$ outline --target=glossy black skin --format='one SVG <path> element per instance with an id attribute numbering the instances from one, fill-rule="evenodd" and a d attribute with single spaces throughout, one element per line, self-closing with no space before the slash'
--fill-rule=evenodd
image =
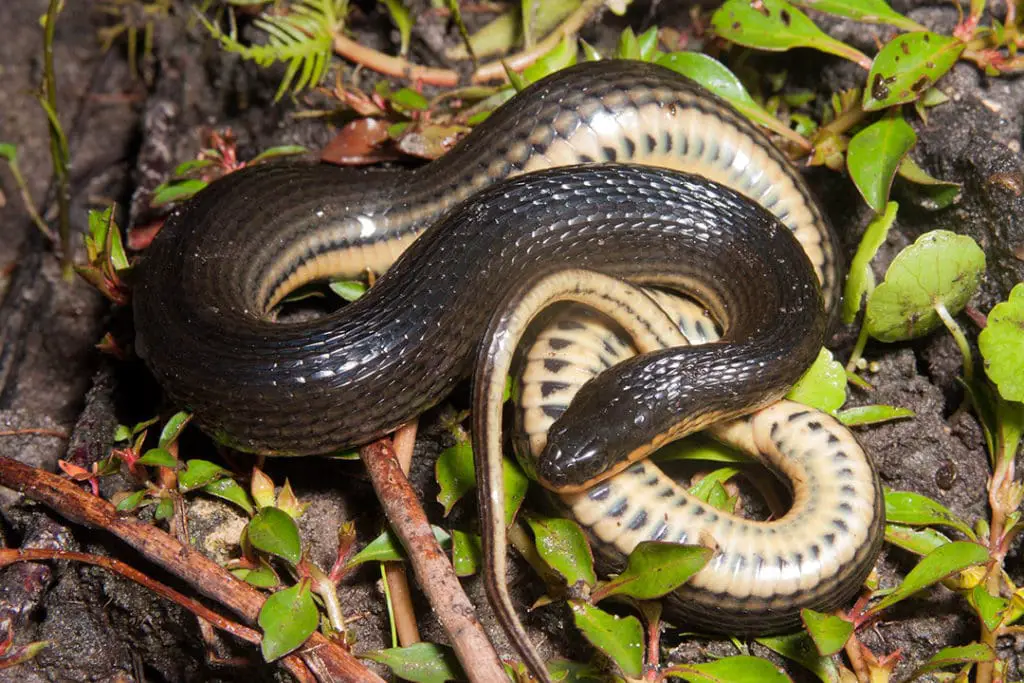
<path id="1" fill-rule="evenodd" d="M 696 176 L 629 165 L 569 167 L 527 175 L 486 188 L 427 230 L 361 300 L 325 318 L 295 325 L 266 322 L 252 293 L 258 270 L 245 255 L 245 243 L 218 221 L 243 226 L 277 207 L 272 189 L 286 186 L 296 167 L 285 165 L 234 174 L 204 190 L 153 245 L 145 260 L 134 303 L 140 352 L 173 400 L 193 411 L 200 426 L 223 441 L 243 450 L 284 454 L 320 454 L 365 443 L 391 431 L 440 401 L 467 372 L 490 314 L 514 285 L 563 268 L 590 268 L 637 282 L 678 288 L 701 300 L 724 321 L 727 337 L 722 343 L 659 353 L 647 367 L 637 361 L 610 375 L 565 414 L 553 432 L 554 469 L 542 475 L 557 483 L 579 454 L 610 445 L 619 454 L 649 441 L 684 410 L 723 415 L 771 402 L 810 365 L 822 344 L 825 318 L 818 283 L 807 257 L 791 233 L 768 212 L 734 192 Z"/>

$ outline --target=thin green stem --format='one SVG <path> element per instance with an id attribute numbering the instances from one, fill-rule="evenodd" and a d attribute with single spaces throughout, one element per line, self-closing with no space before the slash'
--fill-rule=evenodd
<path id="1" fill-rule="evenodd" d="M 964 359 L 963 367 L 964 371 L 964 378 L 967 383 L 973 382 L 973 358 L 969 344 L 962 330 L 950 314 L 942 302 L 938 301 L 934 303 L 934 309 L 953 337 Z"/>
<path id="2" fill-rule="evenodd" d="M 70 196 L 68 166 L 69 162 L 69 152 L 66 140 L 57 115 L 57 104 L 56 81 L 53 56 L 53 47 L 57 15 L 61 11 L 63 4 L 62 0 L 50 0 L 46 16 L 44 35 L 44 107 L 47 111 L 50 127 L 50 142 L 52 166 L 55 178 L 58 209 L 58 231 L 60 238 L 61 264 L 64 277 L 69 279 L 73 273 L 70 220 Z"/>
<path id="3" fill-rule="evenodd" d="M 57 244 L 57 237 L 40 215 L 31 196 L 28 186 L 20 170 L 20 168 L 15 159 L 9 159 L 9 167 L 30 218 L 38 229 L 51 244 Z"/>
<path id="4" fill-rule="evenodd" d="M 390 626 L 392 647 L 399 647 L 396 621 L 394 613 L 394 606 L 392 602 L 389 585 L 387 580 L 386 569 L 384 563 L 380 563 L 381 582 L 383 586 L 386 607 L 389 617 L 389 622 Z"/>
<path id="5" fill-rule="evenodd" d="M 864 349 L 868 340 L 868 334 L 866 325 L 862 322 L 855 345 L 851 353 L 851 355 L 845 367 L 848 374 L 855 372 L 858 361 L 862 358 Z"/>

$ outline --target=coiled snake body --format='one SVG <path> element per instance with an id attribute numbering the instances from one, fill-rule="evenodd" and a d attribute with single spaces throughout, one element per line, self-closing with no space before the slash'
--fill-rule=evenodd
<path id="1" fill-rule="evenodd" d="M 767 407 L 780 398 L 816 356 L 837 296 L 838 269 L 834 236 L 795 170 L 752 125 L 721 101 L 669 70 L 648 64 L 612 61 L 583 64 L 555 74 L 514 97 L 444 157 L 412 172 L 355 173 L 322 165 L 284 164 L 247 168 L 212 184 L 172 215 L 144 258 L 134 300 L 138 350 L 172 399 L 192 410 L 199 425 L 225 443 L 243 450 L 282 455 L 322 454 L 379 438 L 441 400 L 471 369 L 478 348 L 476 393 L 481 407 L 496 381 L 490 373 L 504 352 L 484 353 L 532 315 L 524 301 L 548 298 L 589 298 L 651 332 L 650 352 L 618 364 L 588 382 L 552 427 L 533 474 L 549 487 L 580 492 L 677 436 Z M 710 585 L 693 589 L 723 607 L 711 619 L 747 632 L 776 628 L 795 594 L 786 582 L 798 575 L 799 594 L 852 594 L 870 566 L 881 535 L 881 499 L 869 464 L 855 471 L 857 501 L 871 513 L 843 534 L 845 553 L 837 556 L 820 525 L 780 524 L 763 533 L 764 559 L 785 558 L 785 565 L 740 568 L 718 539 L 725 568 L 753 576 L 750 593 Z M 658 349 L 663 327 L 628 309 L 638 299 L 604 293 L 595 273 L 683 292 L 706 308 L 724 330 L 719 343 Z M 362 299 L 334 314 L 301 323 L 272 323 L 267 316 L 287 293 L 311 281 L 360 275 L 367 269 L 388 270 Z M 502 529 L 482 471 L 481 498 L 485 530 L 502 538 L 488 546 L 488 563 L 504 562 Z M 793 480 L 795 507 L 833 505 L 830 492 Z M 792 450 L 816 448 L 815 431 L 805 422 Z M 505 588 L 489 577 L 492 598 Z M 524 652 L 533 669 L 543 664 Z"/>

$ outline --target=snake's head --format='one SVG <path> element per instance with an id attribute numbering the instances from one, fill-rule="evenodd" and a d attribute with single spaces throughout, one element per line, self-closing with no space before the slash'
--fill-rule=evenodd
<path id="1" fill-rule="evenodd" d="M 536 461 L 534 472 L 540 484 L 553 490 L 567 492 L 583 490 L 602 478 L 623 468 L 630 462 L 646 455 L 652 448 L 651 443 L 657 439 L 659 427 L 653 424 L 655 414 L 645 400 L 638 400 L 629 392 L 622 393 L 621 385 L 616 386 L 614 377 L 606 377 L 607 372 L 585 385 L 577 394 L 567 409 L 549 429 L 545 448 Z"/>

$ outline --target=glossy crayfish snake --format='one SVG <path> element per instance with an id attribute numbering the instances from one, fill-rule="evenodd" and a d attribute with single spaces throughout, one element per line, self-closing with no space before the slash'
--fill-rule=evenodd
<path id="1" fill-rule="evenodd" d="M 748 442 L 798 459 L 778 466 L 792 478 L 794 511 L 767 526 L 736 519 L 671 494 L 662 502 L 647 495 L 647 520 L 627 497 L 658 475 L 639 460 L 660 444 L 689 432 L 765 409 L 780 398 L 817 356 L 838 291 L 836 240 L 797 172 L 756 128 L 724 103 L 672 71 L 648 64 L 610 60 L 574 66 L 536 83 L 496 111 L 447 155 L 414 171 L 355 172 L 323 165 L 281 164 L 253 166 L 216 181 L 172 215 L 142 261 L 134 302 L 138 351 L 172 399 L 193 411 L 197 423 L 223 443 L 245 451 L 285 455 L 323 454 L 379 438 L 438 402 L 476 366 L 477 445 L 496 430 L 484 407 L 513 339 L 541 300 L 583 299 L 620 323 L 645 353 L 617 364 L 584 386 L 551 427 L 533 473 L 545 486 L 573 492 L 575 514 L 611 549 L 629 534 L 695 541 L 698 522 L 718 544 L 717 579 L 694 583 L 683 598 L 708 607 L 708 622 L 749 633 L 788 626 L 800 605 L 828 605 L 855 591 L 871 563 L 881 535 L 882 506 L 873 474 L 857 444 L 826 417 L 811 419 L 783 406 L 754 416 Z M 269 314 L 291 290 L 318 280 L 359 277 L 365 270 L 387 271 L 363 298 L 335 313 L 311 321 L 274 323 Z M 607 277 L 682 292 L 708 310 L 723 332 L 719 342 L 683 347 L 647 294 Z M 484 526 L 491 569 L 504 567 L 503 532 L 485 487 L 492 450 L 479 459 Z M 488 571 L 491 596 L 500 603 L 503 589 Z M 532 668 L 543 667 L 528 645 L 520 643 Z M 592 485 L 625 468 L 611 483 Z"/>

